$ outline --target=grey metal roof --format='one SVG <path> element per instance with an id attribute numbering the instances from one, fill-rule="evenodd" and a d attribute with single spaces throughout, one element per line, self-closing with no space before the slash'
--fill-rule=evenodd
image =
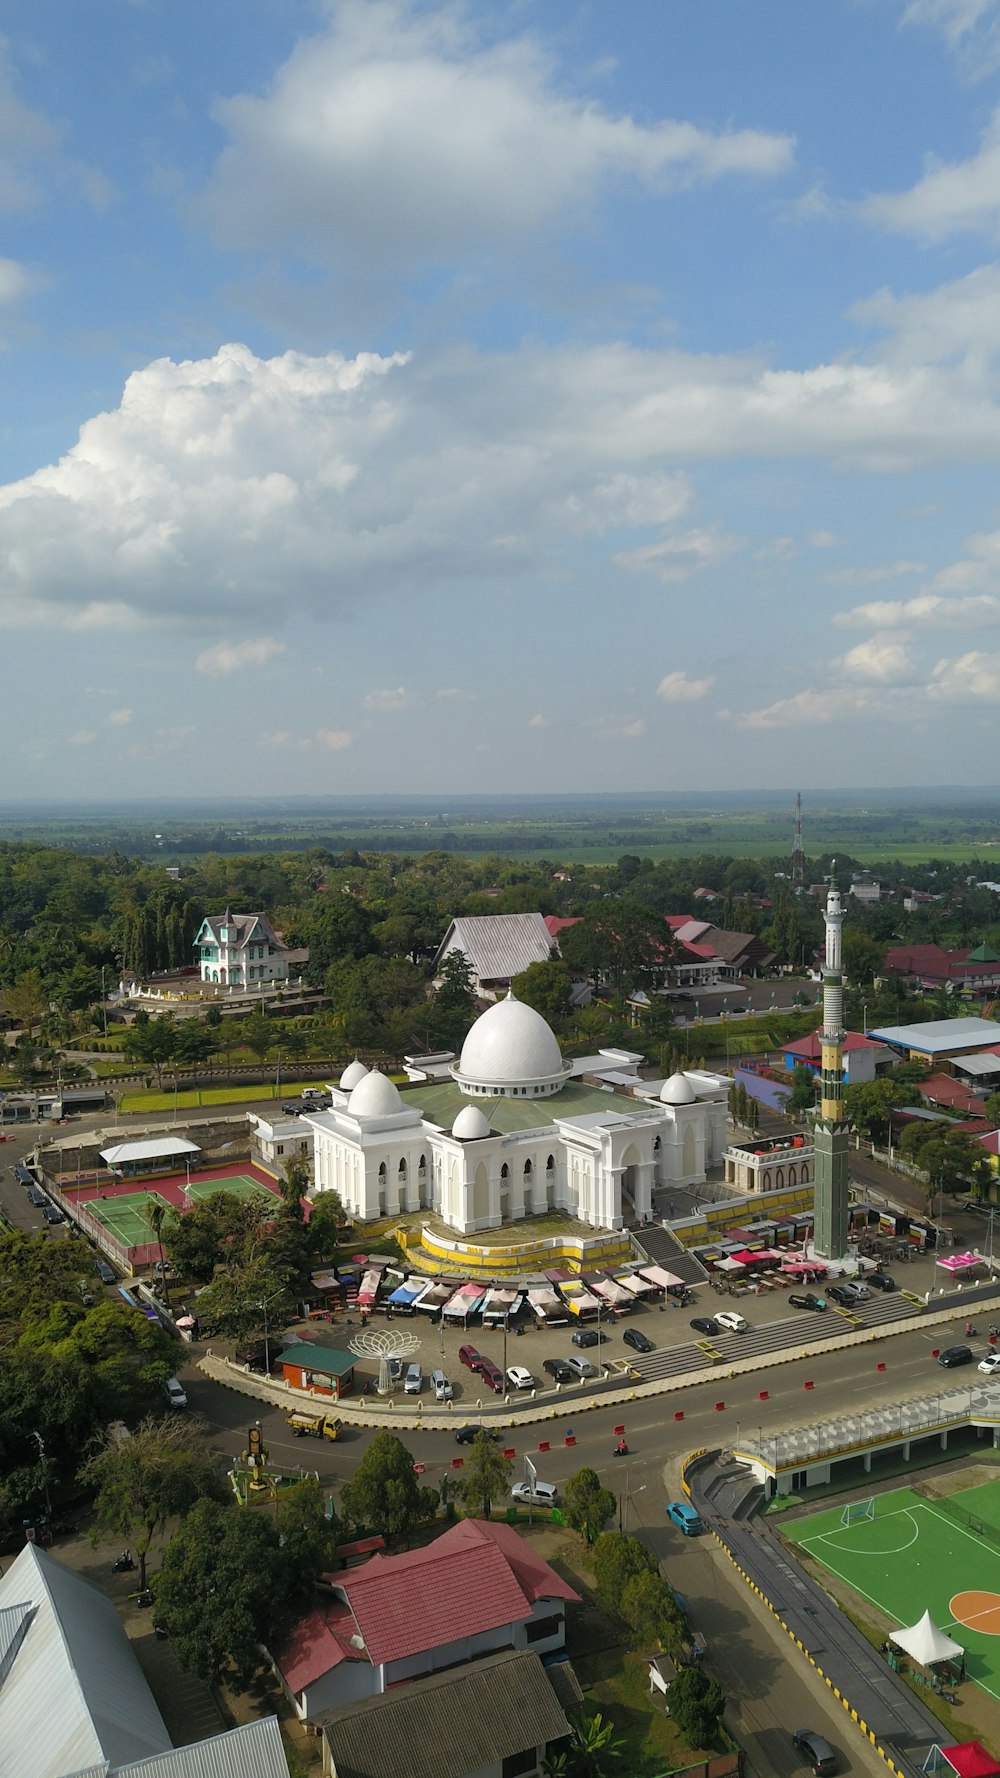
<path id="1" fill-rule="evenodd" d="M 8 1613 L 21 1609 L 28 1621 L 0 1685 L 0 1742 L 3 1778 L 60 1778 L 96 1765 L 133 1761 L 170 1748 L 170 1738 L 110 1599 L 54 1558 L 28 1543 L 0 1580 L 0 1612 L 9 1626 Z"/>
<path id="2" fill-rule="evenodd" d="M 968 1074 L 985 1076 L 1000 1072 L 1000 1055 L 992 1051 L 983 1051 L 964 1056 L 955 1059 L 955 1067 Z"/>
<path id="3" fill-rule="evenodd" d="M 339 1778 L 465 1778 L 468 1773 L 496 1766 L 510 1756 L 569 1735 L 569 1726 L 538 1656 L 530 1651 L 509 1651 L 429 1677 L 319 1719 Z"/>
<path id="4" fill-rule="evenodd" d="M 105 1763 L 65 1774 L 63 1778 L 290 1778 L 277 1719 L 272 1716 L 236 1728 L 214 1737 L 125 1765 L 110 1766 Z"/>
<path id="5" fill-rule="evenodd" d="M 954 1049 L 966 1048 L 970 1050 L 980 1049 L 992 1042 L 1000 1041 L 1000 1023 L 976 1017 L 967 1017 L 896 1026 L 868 1030 L 868 1037 L 898 1047 L 916 1048 L 931 1054 Z"/>
<path id="6" fill-rule="evenodd" d="M 482 981 L 507 981 L 533 963 L 551 960 L 555 946 L 540 912 L 486 916 L 459 917 L 453 920 L 437 953 L 434 964 L 435 971 L 445 956 L 456 948 L 464 952 L 476 977 Z"/>

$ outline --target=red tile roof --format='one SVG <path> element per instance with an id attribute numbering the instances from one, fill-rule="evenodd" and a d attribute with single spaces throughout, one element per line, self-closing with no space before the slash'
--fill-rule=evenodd
<path id="1" fill-rule="evenodd" d="M 821 1058 L 821 1031 L 819 1029 L 803 1038 L 782 1046 L 783 1054 L 798 1056 L 805 1060 L 819 1062 Z M 862 1034 L 847 1032 L 844 1038 L 842 1048 L 845 1053 L 866 1048 L 885 1048 L 882 1044 Z"/>
<path id="2" fill-rule="evenodd" d="M 351 1647 L 350 1638 L 358 1631 L 351 1609 L 335 1597 L 311 1611 L 296 1624 L 287 1641 L 276 1657 L 277 1664 L 290 1690 L 297 1695 L 345 1660 L 366 1660 L 365 1650 Z"/>
<path id="3" fill-rule="evenodd" d="M 983 1099 L 946 1074 L 933 1074 L 918 1085 L 919 1095 L 929 1102 L 965 1112 L 974 1116 L 982 1113 Z"/>
<path id="4" fill-rule="evenodd" d="M 460 1522 L 425 1548 L 390 1557 L 378 1556 L 355 1570 L 338 1577 L 337 1584 L 346 1594 L 370 1660 L 377 1666 L 404 1659 L 427 1649 L 458 1641 L 527 1619 L 537 1598 L 577 1599 L 578 1595 L 545 1563 L 533 1556 L 514 1531 L 505 1536 L 509 1529 L 469 1520 Z"/>
<path id="5" fill-rule="evenodd" d="M 556 938 L 560 931 L 579 922 L 579 917 L 562 917 L 550 915 L 544 917 L 544 923 L 551 937 Z"/>

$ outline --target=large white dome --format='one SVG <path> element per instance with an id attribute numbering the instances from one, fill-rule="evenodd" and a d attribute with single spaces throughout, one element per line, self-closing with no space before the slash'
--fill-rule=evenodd
<path id="1" fill-rule="evenodd" d="M 683 1072 L 676 1072 L 665 1081 L 659 1096 L 661 1102 L 672 1105 L 692 1104 L 697 1102 L 697 1095 Z"/>
<path id="2" fill-rule="evenodd" d="M 396 1086 L 386 1075 L 374 1070 L 366 1073 L 351 1092 L 347 1109 L 352 1116 L 387 1116 L 402 1110 L 402 1102 Z"/>
<path id="3" fill-rule="evenodd" d="M 356 1056 L 347 1066 L 340 1077 L 339 1084 L 340 1088 L 349 1093 L 364 1079 L 369 1071 Z"/>
<path id="4" fill-rule="evenodd" d="M 555 1036 L 545 1020 L 537 1011 L 510 995 L 484 1012 L 467 1035 L 454 1076 L 468 1090 L 488 1094 L 522 1092 L 546 1093 L 559 1090 L 568 1075 L 569 1065 L 564 1063 Z"/>

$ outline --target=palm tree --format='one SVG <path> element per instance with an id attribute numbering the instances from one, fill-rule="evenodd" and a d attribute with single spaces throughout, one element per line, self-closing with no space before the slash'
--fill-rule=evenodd
<path id="1" fill-rule="evenodd" d="M 169 1309 L 169 1290 L 162 1236 L 163 1223 L 168 1212 L 167 1207 L 162 1201 L 147 1199 L 144 1214 L 156 1241 L 159 1253 L 159 1271 L 162 1282 L 164 1304 Z"/>

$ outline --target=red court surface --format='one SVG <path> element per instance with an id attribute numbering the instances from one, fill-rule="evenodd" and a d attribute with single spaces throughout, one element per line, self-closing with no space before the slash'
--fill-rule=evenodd
<path id="1" fill-rule="evenodd" d="M 197 1195 L 197 1201 L 202 1201 L 206 1195 L 206 1188 L 217 1182 L 223 1188 L 227 1179 L 251 1179 L 262 1188 L 277 1194 L 277 1184 L 274 1176 L 258 1166 L 246 1161 L 202 1169 L 192 1170 L 189 1181 L 187 1173 L 151 1174 L 132 1178 L 77 1185 L 68 1177 L 61 1184 L 62 1194 L 68 1201 L 83 1204 L 96 1199 L 129 1196 L 148 1191 L 163 1199 L 181 1212 L 190 1207 L 187 1195 L 189 1182 Z"/>

